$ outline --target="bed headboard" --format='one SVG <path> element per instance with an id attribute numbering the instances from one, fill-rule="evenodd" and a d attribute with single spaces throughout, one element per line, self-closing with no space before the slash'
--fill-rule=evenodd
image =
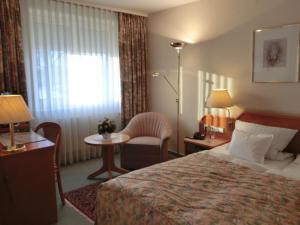
<path id="1" fill-rule="evenodd" d="M 295 117 L 278 115 L 274 114 L 264 113 L 244 112 L 236 119 L 238 120 L 264 125 L 278 127 L 288 128 L 292 129 L 296 129 L 299 131 L 298 132 L 284 151 L 289 152 L 295 154 L 300 154 L 300 117 Z"/>

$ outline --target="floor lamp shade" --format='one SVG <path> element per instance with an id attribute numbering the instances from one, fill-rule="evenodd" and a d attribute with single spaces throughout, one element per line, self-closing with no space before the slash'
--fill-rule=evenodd
<path id="1" fill-rule="evenodd" d="M 33 119 L 32 115 L 29 110 L 22 96 L 20 95 L 0 95 L 0 124 L 5 124 L 23 122 L 29 121 Z"/>
<path id="2" fill-rule="evenodd" d="M 227 89 L 214 89 L 216 90 L 212 90 L 208 98 L 207 99 L 206 103 L 206 107 L 211 108 L 225 108 L 233 106 L 233 102 L 231 97 L 229 94 Z"/>

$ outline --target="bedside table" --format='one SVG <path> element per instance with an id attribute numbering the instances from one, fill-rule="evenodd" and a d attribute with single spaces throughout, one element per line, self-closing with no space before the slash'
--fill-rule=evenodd
<path id="1" fill-rule="evenodd" d="M 227 143 L 231 141 L 230 140 L 229 138 L 223 138 L 217 137 L 213 139 L 210 139 L 206 137 L 204 140 L 200 140 L 189 138 L 184 138 L 184 145 L 185 155 L 201 151 L 206 150 L 208 150 L 216 147 Z"/>

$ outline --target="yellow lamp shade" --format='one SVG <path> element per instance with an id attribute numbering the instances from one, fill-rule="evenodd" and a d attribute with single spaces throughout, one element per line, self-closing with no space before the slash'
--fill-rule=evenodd
<path id="1" fill-rule="evenodd" d="M 231 96 L 229 94 L 227 89 L 214 89 L 216 90 L 212 90 L 208 98 L 207 99 L 206 103 L 206 107 L 211 108 L 225 108 L 233 106 L 233 104 Z"/>
<path id="2" fill-rule="evenodd" d="M 0 95 L 0 124 L 16 123 L 29 121 L 33 119 L 32 115 L 29 110 L 22 96 L 20 95 Z"/>

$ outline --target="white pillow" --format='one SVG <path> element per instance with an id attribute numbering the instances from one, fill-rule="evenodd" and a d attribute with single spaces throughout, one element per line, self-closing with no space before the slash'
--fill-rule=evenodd
<path id="1" fill-rule="evenodd" d="M 285 128 L 266 126 L 237 120 L 235 124 L 235 128 L 242 131 L 254 134 L 270 134 L 274 135 L 274 137 L 271 145 L 266 155 L 267 160 L 268 159 L 275 160 L 283 160 L 292 156 L 294 156 L 290 153 L 286 153 L 282 152 L 287 146 L 297 132 L 297 130 L 294 130 Z"/>
<path id="2" fill-rule="evenodd" d="M 270 147 L 274 136 L 271 134 L 253 134 L 242 131 L 235 129 L 233 133 L 231 141 L 228 149 L 230 154 L 239 158 L 252 162 L 263 164 L 264 162 L 265 155 Z"/>

